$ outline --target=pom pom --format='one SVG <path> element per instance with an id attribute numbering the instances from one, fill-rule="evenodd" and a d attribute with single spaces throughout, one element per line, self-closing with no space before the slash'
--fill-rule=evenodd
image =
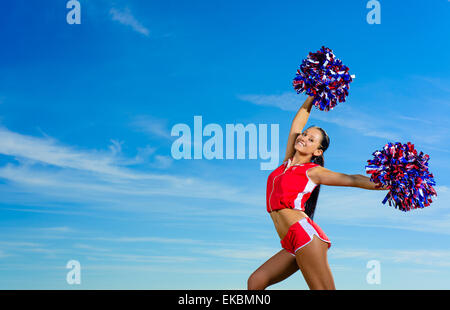
<path id="1" fill-rule="evenodd" d="M 349 90 L 352 77 L 348 72 L 349 68 L 342 64 L 341 60 L 336 58 L 331 49 L 322 46 L 321 50 L 314 53 L 310 52 L 306 59 L 303 60 L 299 70 L 297 70 L 297 74 L 293 81 L 294 89 L 299 93 L 305 92 L 307 95 L 314 96 L 313 104 L 319 109 L 323 111 L 328 111 L 334 108 L 338 102 L 344 102 Z"/>
<path id="2" fill-rule="evenodd" d="M 374 158 L 368 161 L 366 168 L 366 173 L 371 174 L 371 181 L 375 182 L 380 187 L 386 187 L 389 191 L 382 203 L 385 204 L 388 200 L 390 206 L 392 205 L 402 211 L 409 211 L 413 209 L 428 207 L 432 201 L 431 197 L 437 195 L 433 187 L 435 184 L 432 173 L 429 172 L 428 165 L 429 155 L 422 153 L 418 154 L 412 143 L 402 144 L 398 142 L 394 144 L 392 143 L 387 143 L 381 151 L 376 151 L 372 154 Z"/>

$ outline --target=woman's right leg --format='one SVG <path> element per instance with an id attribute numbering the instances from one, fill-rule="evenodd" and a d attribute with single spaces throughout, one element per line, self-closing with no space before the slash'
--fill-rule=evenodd
<path id="1" fill-rule="evenodd" d="M 263 290 L 269 286 L 279 282 L 287 278 L 298 270 L 299 270 L 299 266 L 297 265 L 296 258 L 284 249 L 273 256 L 262 265 L 255 271 L 252 274 L 248 279 L 247 286 L 249 290 Z"/>
<path id="2" fill-rule="evenodd" d="M 299 267 L 308 285 L 311 290 L 336 290 L 333 278 L 328 262 L 327 258 L 328 244 L 319 239 L 315 234 L 311 242 L 296 252 L 296 259 Z"/>

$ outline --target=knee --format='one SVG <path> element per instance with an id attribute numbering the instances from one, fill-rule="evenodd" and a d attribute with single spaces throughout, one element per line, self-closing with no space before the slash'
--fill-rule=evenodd
<path id="1" fill-rule="evenodd" d="M 269 285 L 267 277 L 266 277 L 260 272 L 255 272 L 248 278 L 247 285 L 247 289 L 250 290 L 263 290 Z"/>

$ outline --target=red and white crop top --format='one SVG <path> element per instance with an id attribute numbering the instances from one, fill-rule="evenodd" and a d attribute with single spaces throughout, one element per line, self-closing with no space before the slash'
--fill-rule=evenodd
<path id="1" fill-rule="evenodd" d="M 305 204 L 314 189 L 317 185 L 308 177 L 307 172 L 309 169 L 320 165 L 311 162 L 303 164 L 291 165 L 291 159 L 289 159 L 271 173 L 268 177 L 266 195 L 266 201 L 267 211 L 269 212 L 286 208 L 295 209 L 305 211 Z"/>

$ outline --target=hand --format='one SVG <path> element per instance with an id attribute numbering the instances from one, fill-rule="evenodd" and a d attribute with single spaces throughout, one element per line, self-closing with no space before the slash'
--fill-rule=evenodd
<path id="1" fill-rule="evenodd" d="M 308 96 L 303 105 L 303 107 L 304 107 L 310 110 L 311 106 L 312 108 L 312 103 L 315 97 L 316 96 Z"/>

